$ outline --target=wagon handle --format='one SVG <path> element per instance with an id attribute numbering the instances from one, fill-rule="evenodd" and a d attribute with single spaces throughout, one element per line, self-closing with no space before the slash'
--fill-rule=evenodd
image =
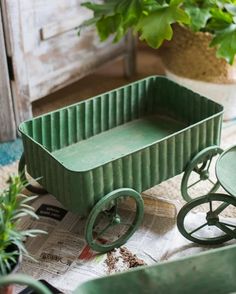
<path id="1" fill-rule="evenodd" d="M 13 284 L 26 285 L 33 289 L 36 293 L 41 294 L 52 294 L 52 292 L 44 285 L 41 282 L 34 279 L 26 275 L 22 274 L 11 274 L 6 276 L 0 277 L 0 288 L 6 286 L 12 285 Z"/>

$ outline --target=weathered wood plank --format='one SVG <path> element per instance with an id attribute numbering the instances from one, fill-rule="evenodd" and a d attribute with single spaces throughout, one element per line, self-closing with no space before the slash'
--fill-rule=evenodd
<path id="1" fill-rule="evenodd" d="M 17 16 L 19 21 L 18 25 L 13 19 L 14 27 L 21 28 L 21 31 L 12 28 L 14 48 L 19 47 L 16 41 L 21 45 L 22 56 L 27 70 L 29 96 L 31 102 L 36 100 L 79 79 L 93 71 L 105 63 L 114 59 L 125 55 L 127 51 L 125 40 L 123 40 L 118 44 L 113 44 L 111 39 L 102 44 L 94 30 L 84 30 L 78 38 L 75 27 L 84 20 L 91 16 L 91 12 L 87 9 L 81 6 L 81 0 L 75 0 L 63 1 L 65 0 L 54 1 L 41 0 L 38 2 L 32 1 L 18 0 L 20 12 Z M 11 18 L 15 17 L 16 4 L 13 8 L 13 0 L 5 1 L 9 7 Z M 22 36 L 20 41 L 16 36 L 16 34 Z"/>
<path id="2" fill-rule="evenodd" d="M 7 62 L 6 49 L 5 45 L 3 29 L 1 13 L 1 8 L 0 11 L 0 53 L 1 51 L 0 60 L 0 142 L 10 140 L 16 139 L 15 122 L 14 113 L 13 109 L 12 98 L 10 88 L 9 76 L 8 71 Z"/>
<path id="3" fill-rule="evenodd" d="M 13 105 L 15 110 L 15 114 L 16 126 L 21 122 L 31 117 L 32 114 L 31 109 L 31 103 L 29 97 L 29 88 L 27 66 L 24 53 L 23 46 L 21 15 L 21 11 L 20 0 L 2 0 L 2 6 L 4 26 L 8 32 L 5 36 L 7 44 L 8 44 L 7 48 L 8 54 L 12 56 L 14 75 L 14 81 L 11 81 L 12 94 L 13 100 Z"/>

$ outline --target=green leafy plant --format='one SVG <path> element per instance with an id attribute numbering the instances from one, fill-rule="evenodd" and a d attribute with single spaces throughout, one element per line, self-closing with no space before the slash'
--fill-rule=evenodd
<path id="1" fill-rule="evenodd" d="M 37 219 L 39 217 L 34 213 L 34 208 L 27 204 L 38 196 L 26 196 L 22 194 L 22 190 L 24 189 L 25 185 L 18 176 L 11 176 L 8 182 L 8 187 L 0 193 L 0 275 L 8 274 L 17 263 L 17 261 L 20 255 L 24 255 L 29 256 L 29 254 L 25 247 L 24 242 L 27 237 L 34 237 L 41 233 L 45 233 L 44 231 L 40 230 L 33 229 L 29 230 L 21 230 L 17 229 L 17 224 L 22 217 L 27 216 Z"/>
<path id="2" fill-rule="evenodd" d="M 212 36 L 212 40 L 209 46 L 215 46 L 217 49 L 217 57 L 225 59 L 228 63 L 233 64 L 235 53 L 236 55 L 236 0 L 144 0 L 109 0 L 99 4 L 90 1 L 82 4 L 85 7 L 93 11 L 94 17 L 83 23 L 82 27 L 95 24 L 99 35 L 102 41 L 106 40 L 111 34 L 114 34 L 114 42 L 119 41 L 127 32 L 130 29 L 139 34 L 141 40 L 146 41 L 148 45 L 154 48 L 160 47 L 164 40 L 171 40 L 173 34 L 172 25 L 175 23 L 186 27 L 195 32 L 209 32 Z"/>

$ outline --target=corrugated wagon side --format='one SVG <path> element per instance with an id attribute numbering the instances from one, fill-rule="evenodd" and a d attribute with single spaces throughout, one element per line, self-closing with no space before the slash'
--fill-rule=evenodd
<path id="1" fill-rule="evenodd" d="M 113 191 L 122 188 L 132 189 L 139 193 L 163 181 L 183 172 L 189 162 L 196 153 L 208 146 L 219 144 L 220 138 L 223 108 L 214 102 L 178 85 L 163 77 L 152 76 L 140 81 L 128 85 L 65 108 L 46 114 L 25 122 L 20 125 L 24 147 L 25 161 L 22 166 L 26 164 L 28 173 L 40 182 L 45 189 L 56 197 L 66 208 L 81 215 L 87 215 L 98 201 Z M 86 156 L 86 152 L 89 148 L 89 142 L 94 145 L 94 152 Z M 123 131 L 127 138 L 118 140 Z M 96 147 L 96 141 L 101 145 L 100 149 Z M 86 151 L 80 155 L 79 148 Z M 157 130 L 159 123 L 163 128 L 163 133 L 161 128 Z M 70 157 L 70 161 L 62 159 Z M 81 162 L 75 166 L 76 161 Z M 141 131 L 145 123 L 145 129 Z"/>

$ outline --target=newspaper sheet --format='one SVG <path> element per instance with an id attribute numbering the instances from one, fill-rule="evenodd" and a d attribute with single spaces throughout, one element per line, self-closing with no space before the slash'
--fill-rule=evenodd
<path id="1" fill-rule="evenodd" d="M 125 262 L 120 258 L 119 249 L 116 250 L 117 263 L 112 270 L 108 268 L 106 260 L 108 254 L 99 254 L 91 250 L 84 239 L 84 230 L 86 219 L 67 211 L 52 195 L 46 195 L 38 198 L 33 205 L 40 220 L 34 220 L 27 218 L 23 219 L 19 226 L 23 229 L 34 228 L 46 230 L 48 234 L 26 240 L 26 244 L 27 248 L 35 260 L 24 258 L 19 271 L 32 276 L 36 279 L 44 279 L 64 293 L 70 293 L 80 284 L 88 280 L 108 275 L 112 273 L 128 270 Z M 142 224 L 140 227 L 124 246 L 148 265 L 152 265 L 161 261 L 195 253 L 209 249 L 190 242 L 180 235 L 175 223 L 175 217 L 164 217 L 152 212 L 149 206 L 146 210 Z M 17 292 L 23 287 L 18 287 Z"/>

